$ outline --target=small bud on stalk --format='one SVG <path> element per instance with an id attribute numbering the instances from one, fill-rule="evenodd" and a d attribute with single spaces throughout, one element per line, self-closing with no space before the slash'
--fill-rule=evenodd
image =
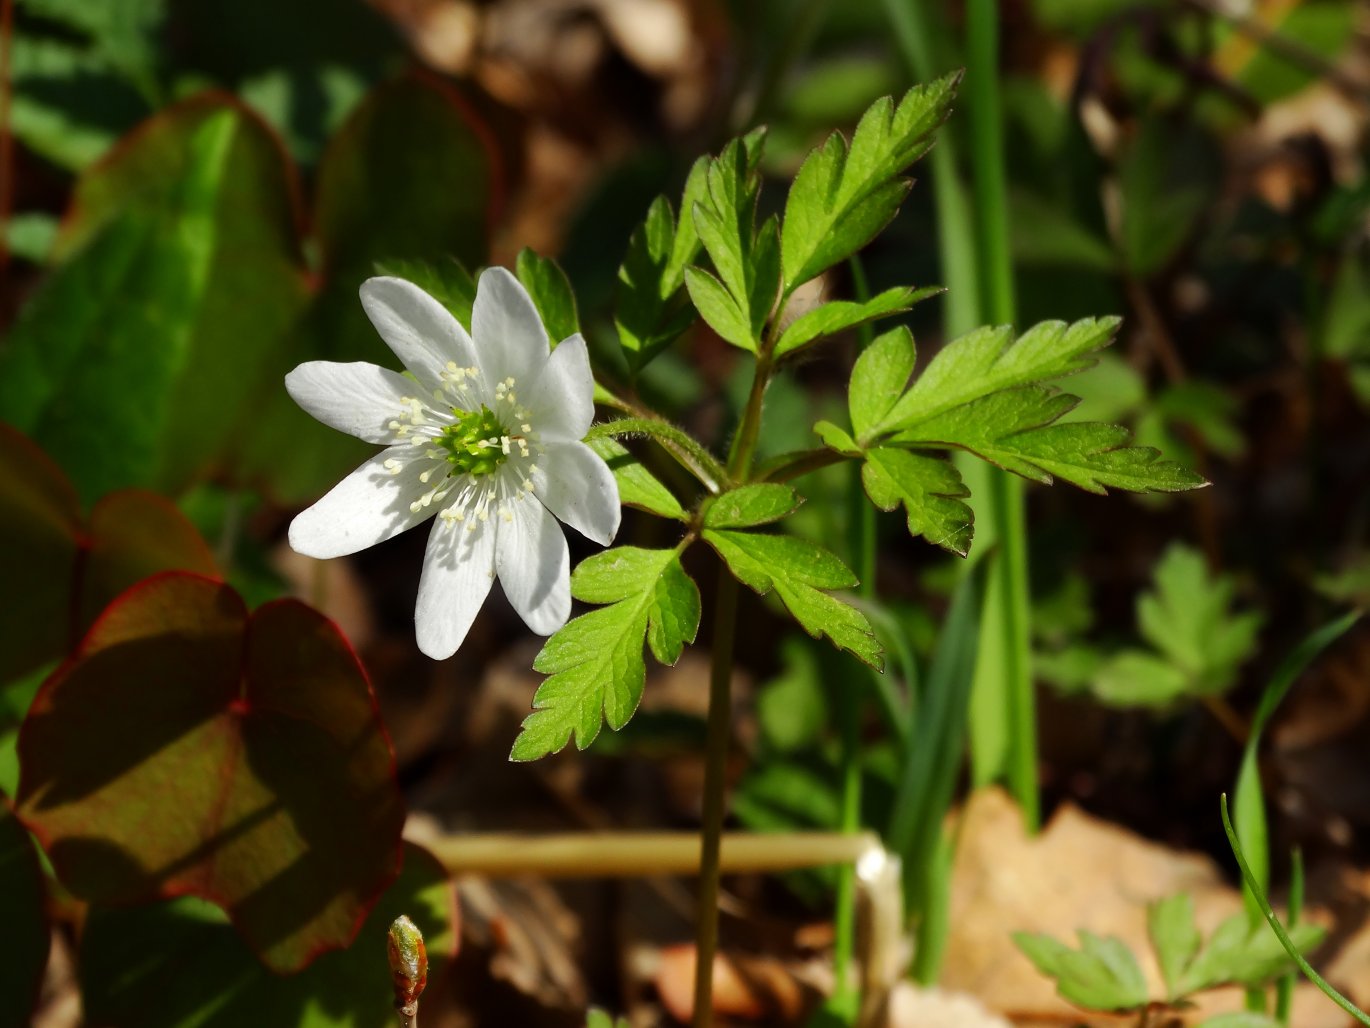
<path id="1" fill-rule="evenodd" d="M 415 1028 L 417 1021 L 418 1000 L 427 983 L 428 962 L 422 933 L 407 916 L 401 915 L 390 926 L 387 941 L 387 954 L 392 976 L 396 1007 L 400 1014 L 405 1028 Z"/>

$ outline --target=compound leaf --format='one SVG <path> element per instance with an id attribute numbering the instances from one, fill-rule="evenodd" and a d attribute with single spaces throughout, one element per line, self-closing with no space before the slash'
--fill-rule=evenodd
<path id="1" fill-rule="evenodd" d="M 678 551 L 619 547 L 584 560 L 572 575 L 571 590 L 576 599 L 608 605 L 573 619 L 549 639 L 533 663 L 536 671 L 549 675 L 534 695 L 533 712 L 526 718 L 510 756 L 515 761 L 533 760 L 562 749 L 573 736 L 579 750 L 592 744 L 605 721 L 616 731 L 625 725 L 638 706 L 645 681 L 644 638 L 659 662 L 672 665 L 696 634 L 700 616 L 699 589 L 681 567 Z"/>

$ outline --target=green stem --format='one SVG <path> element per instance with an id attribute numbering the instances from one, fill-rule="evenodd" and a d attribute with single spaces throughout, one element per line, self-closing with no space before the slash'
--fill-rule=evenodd
<path id="1" fill-rule="evenodd" d="M 653 438 L 684 467 L 712 492 L 717 493 L 731 485 L 728 473 L 706 448 L 687 433 L 663 419 L 655 417 L 628 417 L 594 425 L 586 436 L 587 440 L 604 437 L 617 437 L 643 435 Z"/>
<path id="2" fill-rule="evenodd" d="M 731 733 L 731 685 L 739 585 L 726 568 L 721 568 L 716 599 L 708 710 L 696 943 L 697 961 L 695 978 L 693 1028 L 709 1028 L 712 1023 L 712 972 L 718 937 L 717 905 L 720 880 L 720 847 L 725 810 L 727 758 Z"/>
<path id="3" fill-rule="evenodd" d="M 720 567 L 717 593 L 708 708 L 696 952 L 693 1028 L 710 1028 L 712 1021 L 712 970 L 718 932 L 719 855 L 726 801 L 726 767 L 731 725 L 731 686 L 738 600 L 738 584 L 726 567 Z M 727 473 L 734 483 L 747 483 L 759 435 L 765 390 L 773 367 L 772 356 L 783 306 L 774 316 L 765 338 L 758 342 L 758 356 L 751 388 L 732 447 Z"/>
<path id="4" fill-rule="evenodd" d="M 752 480 L 782 482 L 794 479 L 851 458 L 846 455 L 827 448 L 819 448 L 811 450 L 786 453 L 764 462 L 758 468 Z"/>
<path id="5" fill-rule="evenodd" d="M 988 476 L 989 505 L 998 529 L 999 551 L 992 570 L 983 630 L 995 636 L 1002 663 L 995 677 L 978 676 L 977 689 L 994 689 L 1000 708 L 1009 711 L 1005 773 L 1030 831 L 1037 829 L 1040 817 L 1036 762 L 1035 706 L 1030 665 L 1029 587 L 1023 482 L 1001 471 Z M 983 312 L 995 324 L 1014 321 L 1015 307 L 1010 250 L 998 67 L 998 12 L 995 0 L 969 0 L 967 11 L 967 83 L 978 244 L 977 249 Z M 976 707 L 982 711 L 987 705 L 983 695 Z"/>

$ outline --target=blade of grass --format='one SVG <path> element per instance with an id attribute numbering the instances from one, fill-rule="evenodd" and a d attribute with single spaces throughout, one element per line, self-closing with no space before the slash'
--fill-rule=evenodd
<path id="1" fill-rule="evenodd" d="M 1248 733 L 1234 789 L 1234 822 L 1254 878 L 1263 892 L 1269 892 L 1271 859 L 1266 807 L 1259 770 L 1258 751 L 1263 732 L 1274 712 L 1305 669 L 1324 649 L 1348 630 L 1360 616 L 1360 611 L 1353 611 L 1311 632 L 1280 664 L 1265 687 Z M 1264 1013 L 1266 1006 L 1265 990 L 1254 988 L 1247 990 L 1246 1009 Z M 1252 925 L 1259 924 L 1262 914 L 1253 892 L 1246 890 L 1244 898 Z"/>
<path id="2" fill-rule="evenodd" d="M 1223 825 L 1229 844 L 1241 870 L 1246 887 L 1255 899 L 1266 921 L 1300 971 L 1318 988 L 1343 1010 L 1361 1024 L 1370 1026 L 1370 1015 L 1357 1007 L 1317 973 L 1298 950 L 1275 914 L 1254 876 L 1245 856 L 1228 811 L 1227 797 L 1225 793 L 1220 796 L 1220 808 Z"/>
<path id="3" fill-rule="evenodd" d="M 920 917 L 919 979 L 928 983 L 935 979 L 946 927 L 945 916 L 938 917 L 952 852 L 944 839 L 943 820 L 950 805 L 964 747 L 969 700 L 977 656 L 978 616 L 983 575 L 978 571 L 962 577 L 953 596 L 927 676 L 926 688 L 905 754 L 885 839 L 904 864 L 906 899 L 911 913 Z"/>
<path id="4" fill-rule="evenodd" d="M 1291 929 L 1297 927 L 1301 920 L 1304 895 L 1304 871 L 1301 850 L 1296 846 L 1291 853 L 1291 875 L 1287 914 L 1288 924 Z M 1292 972 L 1277 981 L 1275 1016 L 1281 1024 L 1288 1028 L 1292 1007 L 1293 992 L 1298 976 Z"/>

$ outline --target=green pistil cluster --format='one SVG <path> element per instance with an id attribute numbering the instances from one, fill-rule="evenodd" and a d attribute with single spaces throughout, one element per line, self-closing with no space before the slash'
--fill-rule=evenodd
<path id="1" fill-rule="evenodd" d="M 437 442 L 447 454 L 446 459 L 454 466 L 455 472 L 477 476 L 493 473 L 507 458 L 507 432 L 491 410 L 483 404 L 479 411 L 462 411 L 454 408 L 453 412 L 457 417 L 456 423 L 445 428 Z"/>

